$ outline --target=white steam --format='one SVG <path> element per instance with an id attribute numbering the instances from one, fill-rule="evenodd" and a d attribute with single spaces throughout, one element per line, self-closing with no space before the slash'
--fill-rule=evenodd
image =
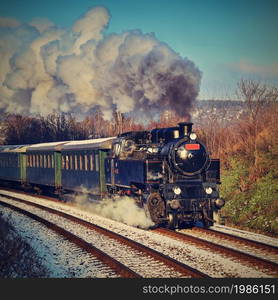
<path id="1" fill-rule="evenodd" d="M 154 225 L 152 221 L 146 214 L 143 208 L 138 207 L 138 206 L 133 198 L 125 196 L 116 196 L 112 198 L 106 198 L 97 203 L 88 201 L 88 197 L 86 193 L 82 193 L 74 198 L 74 204 L 80 208 L 85 210 L 110 219 L 124 223 L 128 225 L 141 228 L 146 229 Z M 83 189 L 84 192 L 87 189 Z"/>
<path id="2" fill-rule="evenodd" d="M 129 31 L 119 34 L 112 34 L 103 36 L 103 32 L 108 25 L 110 17 L 109 12 L 103 7 L 96 7 L 91 9 L 75 22 L 71 28 L 67 30 L 57 28 L 53 23 L 46 19 L 35 19 L 28 24 L 21 24 L 16 19 L 0 18 L 0 112 L 38 113 L 43 115 L 54 112 L 86 112 L 98 108 L 102 110 L 105 116 L 109 118 L 115 109 L 124 113 L 138 111 L 145 113 L 153 109 L 171 109 L 181 116 L 189 112 L 193 102 L 198 94 L 201 75 L 199 71 L 192 62 L 176 53 L 167 45 L 157 40 L 154 34 L 144 34 L 138 30 Z"/>

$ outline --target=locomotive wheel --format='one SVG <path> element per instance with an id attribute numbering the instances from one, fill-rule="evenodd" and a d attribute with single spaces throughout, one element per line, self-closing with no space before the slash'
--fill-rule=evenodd
<path id="1" fill-rule="evenodd" d="M 147 208 L 151 218 L 154 223 L 157 224 L 161 223 L 161 218 L 162 220 L 165 216 L 165 203 L 161 197 L 159 193 L 151 193 L 147 199 Z"/>
<path id="2" fill-rule="evenodd" d="M 208 228 L 212 226 L 213 226 L 213 211 L 211 210 L 207 210 L 204 206 L 203 211 L 203 219 L 202 221 L 204 228 Z"/>

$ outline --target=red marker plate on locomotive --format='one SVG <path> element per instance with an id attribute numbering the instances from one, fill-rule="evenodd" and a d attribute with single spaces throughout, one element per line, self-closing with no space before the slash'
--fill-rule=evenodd
<path id="1" fill-rule="evenodd" d="M 200 144 L 185 144 L 185 149 L 188 150 L 199 150 L 200 148 Z"/>

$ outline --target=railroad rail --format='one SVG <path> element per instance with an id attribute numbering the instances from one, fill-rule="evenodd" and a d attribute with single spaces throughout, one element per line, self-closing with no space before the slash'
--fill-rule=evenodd
<path id="1" fill-rule="evenodd" d="M 106 265 L 122 277 L 127 278 L 140 278 L 141 276 L 110 256 L 99 249 L 95 247 L 79 237 L 59 226 L 30 212 L 0 200 L 0 204 L 28 217 L 44 225 L 48 228 L 62 236 L 82 249 L 89 253 L 100 261 Z"/>
<path id="2" fill-rule="evenodd" d="M 211 277 L 206 274 L 198 270 L 176 260 L 155 250 L 141 244 L 128 238 L 107 229 L 74 216 L 45 206 L 39 204 L 3 194 L 0 193 L 3 197 L 41 209 L 53 214 L 57 215 L 71 221 L 83 226 L 83 227 L 99 233 L 115 240 L 122 244 L 127 246 L 142 253 L 147 257 L 148 256 L 172 269 L 181 274 L 181 276 L 197 278 L 206 278 Z M 2 200 L 0 202 L 2 205 Z"/>
<path id="3" fill-rule="evenodd" d="M 257 241 L 252 240 L 242 237 L 231 234 L 218 231 L 211 229 L 206 229 L 197 227 L 192 229 L 193 231 L 217 237 L 237 243 L 248 246 L 261 249 L 270 253 L 277 254 L 278 256 L 278 247 L 264 243 Z"/>
<path id="4" fill-rule="evenodd" d="M 205 249 L 210 249 L 212 250 L 233 258 L 238 258 L 242 262 L 247 263 L 253 266 L 257 266 L 266 270 L 269 274 L 278 276 L 278 264 L 274 262 L 265 259 L 228 247 L 211 242 L 185 233 L 178 232 L 171 230 L 163 228 L 158 228 L 154 230 L 154 231 L 160 234 L 171 237 L 175 239 L 183 241 L 188 243 L 188 242 L 199 246 Z"/>

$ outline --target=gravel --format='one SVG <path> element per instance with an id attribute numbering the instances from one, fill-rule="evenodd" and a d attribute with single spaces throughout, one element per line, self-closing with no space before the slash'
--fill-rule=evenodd
<path id="1" fill-rule="evenodd" d="M 0 206 L 0 209 L 3 214 L 2 217 L 11 224 L 15 228 L 17 233 L 30 245 L 40 260 L 41 264 L 46 268 L 48 276 L 52 278 L 72 278 L 76 277 L 81 278 L 87 277 L 94 278 L 118 277 L 115 272 L 89 254 L 63 238 L 45 226 L 21 214 L 16 212 L 11 209 Z"/>

